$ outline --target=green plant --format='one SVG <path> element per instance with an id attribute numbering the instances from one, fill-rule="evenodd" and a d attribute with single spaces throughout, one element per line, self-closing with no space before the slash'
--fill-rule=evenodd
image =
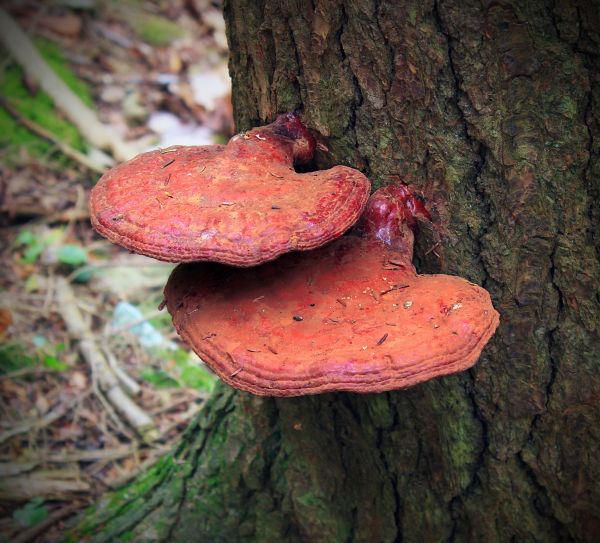
<path id="1" fill-rule="evenodd" d="M 21 230 L 15 241 L 16 245 L 24 248 L 22 259 L 23 263 L 30 264 L 35 263 L 43 251 L 52 244 L 56 242 L 60 239 L 64 232 L 63 228 L 54 228 L 38 233 L 28 229 Z"/>
<path id="2" fill-rule="evenodd" d="M 69 364 L 62 361 L 58 358 L 58 354 L 65 350 L 65 345 L 62 343 L 60 343 L 55 346 L 53 350 L 48 351 L 40 353 L 41 359 L 42 364 L 48 368 L 60 372 L 65 371 L 70 368 Z"/>
<path id="3" fill-rule="evenodd" d="M 9 342 L 0 343 L 0 374 L 3 374 L 18 370 L 23 368 L 32 366 L 36 363 L 36 359 L 28 354 L 25 347 L 22 343 L 14 341 Z"/>
<path id="4" fill-rule="evenodd" d="M 13 519 L 21 526 L 27 528 L 35 525 L 44 520 L 49 514 L 47 509 L 44 505 L 44 499 L 40 497 L 34 498 L 22 507 L 13 512 Z"/>
<path id="5" fill-rule="evenodd" d="M 162 360 L 167 360 L 171 362 L 170 369 L 145 367 L 139 374 L 145 380 L 158 388 L 177 387 L 186 387 L 209 392 L 213 389 L 217 378 L 210 372 L 196 359 L 192 357 L 190 353 L 181 348 L 175 350 L 169 350 L 161 349 L 156 351 L 156 355 Z"/>
<path id="6" fill-rule="evenodd" d="M 88 262 L 88 253 L 82 246 L 73 244 L 65 244 L 60 247 L 57 255 L 59 262 L 74 267 L 78 267 L 84 265 Z"/>
<path id="7" fill-rule="evenodd" d="M 88 261 L 88 251 L 80 245 L 70 243 L 60 244 L 65 232 L 63 227 L 39 230 L 33 230 L 26 228 L 20 231 L 15 241 L 16 245 L 24 248 L 22 259 L 22 263 L 31 264 L 35 263 L 43 252 L 50 246 L 57 246 L 56 259 L 59 263 L 75 268 L 85 265 Z"/>
<path id="8" fill-rule="evenodd" d="M 14 63 L 6 66 L 0 77 L 0 95 L 10 98 L 10 103 L 21 115 L 47 129 L 55 136 L 80 151 L 85 151 L 86 146 L 77 129 L 57 112 L 50 97 L 40 90 L 33 92 L 25 85 L 23 70 Z M 44 156 L 53 150 L 53 144 L 34 134 L 12 117 L 5 109 L 0 107 L 0 148 L 14 150 L 24 147 L 34 156 Z M 89 88 L 72 72 L 57 45 L 47 40 L 40 39 L 35 41 L 38 50 L 51 67 L 63 80 L 89 107 L 93 107 L 94 103 Z M 6 52 L 0 47 L 0 56 L 6 56 Z M 67 161 L 61 156 L 61 162 Z M 11 157 L 13 153 L 8 156 L 9 162 Z"/>

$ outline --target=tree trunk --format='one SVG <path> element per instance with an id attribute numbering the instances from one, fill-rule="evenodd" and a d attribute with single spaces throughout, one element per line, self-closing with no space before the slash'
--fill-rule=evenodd
<path id="1" fill-rule="evenodd" d="M 597 2 L 421 0 L 392 1 L 360 0 L 228 0 L 226 6 L 236 118 L 240 130 L 270 121 L 277 113 L 301 108 L 307 124 L 323 135 L 330 152 L 320 151 L 317 161 L 321 168 L 338 162 L 362 169 L 376 185 L 400 180 L 420 188 L 437 211 L 443 234 L 438 246 L 432 232 L 420 232 L 416 261 L 419 271 L 458 274 L 488 289 L 501 315 L 501 326 L 473 370 L 402 391 L 364 396 L 342 393 L 291 399 L 264 399 L 220 387 L 175 453 L 135 484 L 111 496 L 79 528 L 79 535 L 103 526 L 93 541 L 279 541 L 530 542 L 596 541 L 600 530 L 600 237 L 599 86 L 600 6 Z"/>

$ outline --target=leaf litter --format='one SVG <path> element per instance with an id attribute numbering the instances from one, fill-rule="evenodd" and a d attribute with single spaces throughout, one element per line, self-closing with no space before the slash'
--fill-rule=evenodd
<path id="1" fill-rule="evenodd" d="M 0 285 L 0 540 L 59 541 L 65 521 L 108 489 L 124 485 L 169 450 L 210 394 L 215 379 L 202 363 L 184 347 L 173 330 L 167 313 L 156 311 L 162 300 L 162 288 L 172 266 L 125 252 L 103 241 L 90 228 L 86 198 L 98 175 L 81 163 L 65 157 L 60 145 L 47 141 L 38 146 L 39 137 L 0 107 L 0 123 L 6 132 L 20 135 L 0 151 L 0 251 L 4 264 Z M 168 0 L 161 3 L 102 3 L 95 0 L 41 5 L 34 1 L 13 0 L 2 5 L 28 34 L 52 44 L 54 69 L 94 110 L 100 119 L 139 151 L 158 146 L 223 142 L 234 134 L 224 26 L 218 2 Z M 117 409 L 102 382 L 104 371 L 112 374 L 122 392 L 151 422 L 151 433 L 137 427 Z M 40 91 L 21 75 L 15 61 L 8 59 L 0 68 L 18 86 L 35 114 Z M 82 325 L 69 328 L 64 303 L 65 291 L 75 300 L 68 303 Z M 85 141 L 77 140 L 78 150 L 101 161 L 109 159 Z M 67 136 L 55 131 L 63 125 L 32 117 L 58 141 Z M 135 319 L 115 324 L 115 307 L 125 303 Z M 163 346 L 144 347 L 141 335 L 164 338 Z M 104 363 L 90 363 L 86 342 L 95 346 L 95 357 Z M 142 14 L 135 26 L 129 24 L 133 12 Z M 64 116 L 50 107 L 48 115 Z"/>

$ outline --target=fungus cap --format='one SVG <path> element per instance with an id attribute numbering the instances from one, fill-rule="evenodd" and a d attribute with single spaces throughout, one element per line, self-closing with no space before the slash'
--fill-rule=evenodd
<path id="1" fill-rule="evenodd" d="M 371 183 L 360 171 L 343 166 L 307 173 L 297 173 L 292 166 L 312 159 L 316 142 L 296 114 L 283 114 L 273 123 L 236 136 L 225 146 L 174 147 L 145 153 L 112 169 L 102 177 L 92 191 L 90 200 L 91 218 L 94 228 L 111 241 L 133 251 L 162 260 L 176 262 L 213 261 L 236 266 L 247 267 L 271 260 L 286 252 L 316 248 L 338 237 L 356 222 L 368 198 Z"/>
<path id="2" fill-rule="evenodd" d="M 182 265 L 175 269 L 166 286 L 165 299 L 177 331 L 222 380 L 234 387 L 260 395 L 291 396 L 337 391 L 368 393 L 405 388 L 433 378 L 465 370 L 474 364 L 500 321 L 486 290 L 459 277 L 444 275 L 417 275 L 411 263 L 412 252 L 394 250 L 369 234 L 365 237 L 347 236 L 310 253 L 286 255 L 275 262 L 250 270 L 229 269 L 215 264 Z"/>

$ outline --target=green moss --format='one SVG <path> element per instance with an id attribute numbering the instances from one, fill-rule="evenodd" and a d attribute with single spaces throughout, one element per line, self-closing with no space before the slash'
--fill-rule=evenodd
<path id="1" fill-rule="evenodd" d="M 24 74 L 20 67 L 15 64 L 10 64 L 4 71 L 0 80 L 0 94 L 8 98 L 11 104 L 21 115 L 45 128 L 58 138 L 73 147 L 81 151 L 85 151 L 85 143 L 75 127 L 63 118 L 56 110 L 50 97 L 40 90 L 34 93 L 30 92 L 23 82 Z M 9 150 L 9 162 L 12 152 L 24 147 L 32 156 L 44 156 L 53 150 L 53 144 L 37 136 L 23 126 L 2 108 L 0 112 L 0 147 Z M 64 58 L 56 45 L 46 40 L 38 40 L 36 44 L 41 54 L 52 68 L 67 85 L 74 92 L 89 106 L 93 106 L 92 96 L 86 85 L 78 79 L 74 73 L 70 70 Z"/>
<path id="2" fill-rule="evenodd" d="M 146 505 L 152 498 L 151 491 L 170 476 L 172 471 L 178 467 L 175 463 L 171 454 L 167 454 L 163 457 L 148 471 L 127 486 L 108 494 L 99 505 L 91 506 L 83 515 L 74 531 L 64 540 L 68 542 L 80 541 L 83 536 L 92 536 L 98 534 L 98 526 L 104 524 L 109 520 L 114 518 L 125 519 Z M 129 532 L 124 532 L 117 541 L 129 541 Z M 109 531 L 114 528 L 119 533 L 119 526 L 111 527 Z"/>
<path id="3" fill-rule="evenodd" d="M 576 100 L 569 96 L 563 96 L 559 104 L 558 110 L 569 119 L 575 119 L 577 115 L 578 111 L 578 105 Z"/>
<path id="4" fill-rule="evenodd" d="M 408 15 L 411 26 L 415 26 L 416 25 L 417 17 L 417 9 L 416 7 L 411 5 L 408 10 Z"/>
<path id="5" fill-rule="evenodd" d="M 298 90 L 293 85 L 289 84 L 290 85 L 281 86 L 277 88 L 277 103 L 278 111 L 292 111 L 298 108 L 301 104 L 301 100 L 299 96 Z"/>
<path id="6" fill-rule="evenodd" d="M 42 56 L 50 66 L 69 88 L 89 107 L 95 109 L 95 104 L 90 89 L 85 83 L 78 78 L 68 65 L 60 48 L 54 43 L 47 40 L 39 39 L 35 43 Z"/>
<path id="7" fill-rule="evenodd" d="M 128 531 L 120 535 L 120 541 L 125 542 L 133 541 L 135 535 L 133 531 Z"/>
<path id="8" fill-rule="evenodd" d="M 388 396 L 383 394 L 369 396 L 368 401 L 364 402 L 366 407 L 369 412 L 372 421 L 375 427 L 381 429 L 387 429 L 392 427 L 393 423 L 393 418 L 394 416 L 390 407 Z"/>
<path id="9" fill-rule="evenodd" d="M 108 495 L 107 508 L 112 509 L 118 507 L 122 508 L 123 511 L 133 506 L 133 500 L 146 494 L 166 477 L 169 471 L 174 465 L 172 455 L 168 454 L 162 458 L 146 473 L 127 486 Z"/>
<path id="10" fill-rule="evenodd" d="M 300 504 L 307 507 L 318 507 L 322 506 L 322 499 L 317 496 L 312 492 L 308 492 L 304 494 L 296 497 L 295 501 Z"/>
<path id="11" fill-rule="evenodd" d="M 176 39 L 181 38 L 184 34 L 183 30 L 175 23 L 166 19 L 149 14 L 140 14 L 136 17 L 132 19 L 132 24 L 135 32 L 141 39 L 151 45 L 160 46 L 166 46 Z"/>
<path id="12" fill-rule="evenodd" d="M 434 413 L 443 415 L 444 424 L 438 427 L 438 441 L 441 452 L 447 463 L 446 471 L 449 475 L 448 482 L 456 492 L 464 490 L 471 481 L 473 467 L 476 465 L 478 455 L 483 444 L 480 424 L 470 416 L 471 408 L 465 389 L 460 384 L 463 379 L 463 376 L 455 376 L 430 383 L 426 386 L 429 400 Z"/>
<path id="13" fill-rule="evenodd" d="M 28 354 L 24 345 L 18 342 L 8 342 L 0 344 L 0 374 L 6 373 L 31 366 L 35 363 L 35 359 Z"/>

